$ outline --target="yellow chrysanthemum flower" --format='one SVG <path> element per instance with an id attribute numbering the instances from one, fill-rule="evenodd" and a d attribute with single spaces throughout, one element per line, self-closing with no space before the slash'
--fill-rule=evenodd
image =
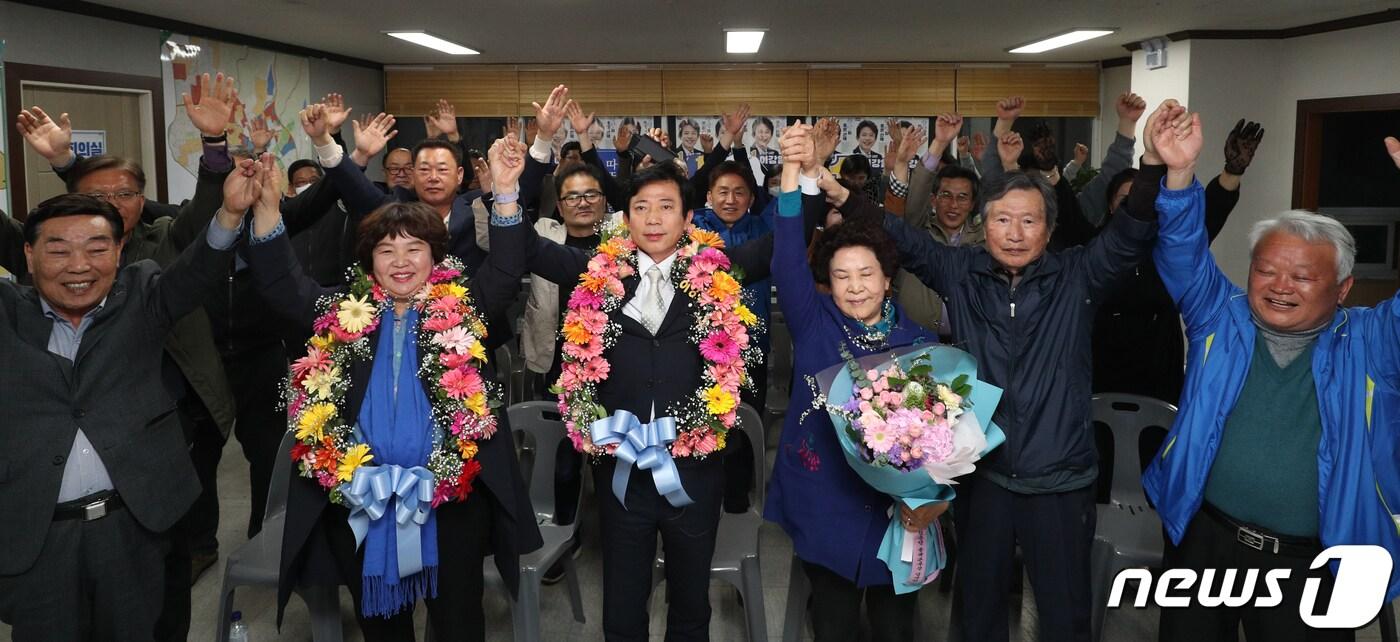
<path id="1" fill-rule="evenodd" d="M 483 344 L 478 340 L 473 340 L 468 349 L 468 354 L 474 359 L 485 361 L 486 357 L 486 352 Z"/>
<path id="2" fill-rule="evenodd" d="M 718 386 L 712 386 L 706 391 L 705 395 L 708 412 L 713 415 L 721 415 L 732 411 L 735 407 L 735 401 L 733 396 L 728 392 Z"/>
<path id="3" fill-rule="evenodd" d="M 735 310 L 736 314 L 745 325 L 752 326 L 757 323 L 757 317 L 745 304 L 739 304 Z"/>
<path id="4" fill-rule="evenodd" d="M 478 452 L 478 447 L 475 441 L 463 439 L 458 442 L 462 459 L 470 459 L 475 457 Z"/>
<path id="5" fill-rule="evenodd" d="M 455 298 L 462 299 L 466 296 L 467 292 L 466 288 L 454 282 L 449 284 L 448 285 L 448 292 Z"/>
<path id="6" fill-rule="evenodd" d="M 319 442 L 323 437 L 323 430 L 326 424 L 336 413 L 336 408 L 333 404 L 325 403 L 311 405 L 303 411 L 299 419 L 295 436 L 298 440 L 303 441 L 310 437 Z"/>
<path id="7" fill-rule="evenodd" d="M 337 320 L 343 330 L 352 334 L 360 332 L 372 322 L 376 308 L 369 302 L 368 297 L 358 298 L 352 295 L 340 303 L 337 313 Z"/>
<path id="8" fill-rule="evenodd" d="M 485 394 L 479 392 L 468 396 L 465 400 L 465 406 L 467 410 L 479 416 L 487 414 L 487 402 Z"/>
<path id="9" fill-rule="evenodd" d="M 342 481 L 350 481 L 353 477 L 354 472 L 357 468 L 374 459 L 373 455 L 369 453 L 370 448 L 368 444 L 361 443 L 351 447 L 346 451 L 337 469 L 337 478 Z"/>
<path id="10" fill-rule="evenodd" d="M 716 271 L 713 275 L 712 283 L 709 289 L 709 294 L 717 300 L 725 300 L 739 293 L 741 286 L 733 277 L 726 272 L 720 271 Z"/>
<path id="11" fill-rule="evenodd" d="M 339 367 L 335 366 L 328 371 L 324 370 L 318 370 L 310 373 L 302 380 L 302 385 L 308 392 L 321 401 L 327 401 L 331 399 L 334 385 L 340 382 Z"/>
<path id="12" fill-rule="evenodd" d="M 335 342 L 334 338 L 329 335 L 324 335 L 320 336 L 313 336 L 309 342 L 312 346 L 324 352 L 329 350 L 329 349 Z"/>

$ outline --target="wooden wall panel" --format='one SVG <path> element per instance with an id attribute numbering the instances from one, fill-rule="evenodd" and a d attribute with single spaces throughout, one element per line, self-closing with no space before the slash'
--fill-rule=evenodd
<path id="1" fill-rule="evenodd" d="M 809 113 L 816 116 L 925 115 L 931 115 L 952 110 L 954 106 L 955 70 L 950 67 L 900 67 L 894 68 L 830 69 L 814 69 L 809 71 Z"/>
<path id="2" fill-rule="evenodd" d="M 718 114 L 730 111 L 739 103 L 749 103 L 753 114 L 807 114 L 808 88 L 808 72 L 803 69 L 732 68 L 728 69 L 685 69 L 667 70 L 662 73 L 665 115 L 701 115 Z"/>
<path id="3" fill-rule="evenodd" d="M 440 98 L 445 98 L 454 105 L 458 116 L 475 117 L 502 116 L 517 113 L 520 101 L 518 73 L 513 68 L 441 67 L 429 69 L 391 69 L 385 71 L 385 105 L 388 112 L 401 117 L 427 114 Z"/>
<path id="4" fill-rule="evenodd" d="M 1012 66 L 1000 68 L 958 68 L 957 73 L 957 109 L 964 116 L 994 116 L 996 102 L 1008 96 L 1018 95 L 1026 98 L 1025 116 L 1080 117 L 1097 117 L 1099 113 L 1099 86 L 1100 70 L 1094 67 L 1074 68 L 1064 67 Z"/>
<path id="5" fill-rule="evenodd" d="M 570 97 L 578 102 L 586 112 L 595 112 L 600 116 L 622 116 L 664 114 L 662 70 L 575 70 L 535 71 L 519 71 L 519 88 L 520 100 L 516 115 L 533 116 L 532 102 L 544 103 L 552 89 L 559 84 L 566 84 L 570 90 Z"/>

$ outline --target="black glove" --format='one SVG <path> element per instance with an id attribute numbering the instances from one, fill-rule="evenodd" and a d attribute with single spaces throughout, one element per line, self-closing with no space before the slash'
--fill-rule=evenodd
<path id="1" fill-rule="evenodd" d="M 1250 164 L 1265 132 L 1264 128 L 1257 123 L 1240 119 L 1228 136 L 1225 147 L 1225 172 L 1236 175 L 1243 175 Z"/>

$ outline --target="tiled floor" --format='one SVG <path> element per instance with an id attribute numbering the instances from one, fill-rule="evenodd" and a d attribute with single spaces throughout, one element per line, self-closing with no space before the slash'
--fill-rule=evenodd
<path id="1" fill-rule="evenodd" d="M 596 513 L 585 499 L 582 526 L 586 541 L 578 561 L 586 623 L 576 623 L 571 616 L 566 586 L 562 583 L 543 588 L 541 622 L 544 641 L 601 640 L 601 558 L 596 545 Z M 294 596 L 289 605 L 280 635 L 275 626 L 274 591 L 270 588 L 251 588 L 238 591 L 235 604 L 251 627 L 250 639 L 259 642 L 271 640 L 307 641 L 311 639 L 307 608 Z M 780 529 L 765 523 L 760 533 L 763 597 L 769 639 L 781 640 L 792 547 Z M 238 445 L 230 441 L 220 468 L 221 521 L 220 540 L 223 552 L 232 551 L 244 542 L 242 534 L 249 504 L 246 498 L 247 469 Z M 712 615 L 711 640 L 746 640 L 744 613 L 735 590 L 720 581 L 711 586 Z M 191 640 L 213 640 L 223 564 L 223 559 L 200 579 L 194 589 Z M 1105 641 L 1135 641 L 1156 639 L 1156 609 L 1112 611 L 1106 621 Z M 919 640 L 940 641 L 948 639 L 950 597 L 932 586 L 919 594 Z M 502 594 L 489 592 L 485 604 L 489 640 L 505 642 L 513 639 L 508 603 Z M 1036 640 L 1036 616 L 1032 598 L 1027 591 L 1021 608 L 1011 615 L 1012 639 Z M 665 620 L 664 585 L 654 595 L 650 611 L 652 640 L 663 640 Z M 342 589 L 342 617 L 346 642 L 361 640 L 350 609 L 349 594 Z M 1379 640 L 1378 626 L 1373 625 L 1360 632 L 1357 640 Z M 0 623 L 0 640 L 10 640 L 9 628 Z M 424 608 L 417 609 L 420 633 L 425 621 Z M 804 632 L 803 640 L 811 640 L 810 632 Z"/>

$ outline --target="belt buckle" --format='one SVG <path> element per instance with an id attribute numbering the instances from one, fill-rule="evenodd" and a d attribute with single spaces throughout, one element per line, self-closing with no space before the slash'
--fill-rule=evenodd
<path id="1" fill-rule="evenodd" d="M 83 513 L 83 521 L 92 521 L 106 516 L 107 512 L 107 499 L 103 499 L 87 504 L 82 507 Z"/>
<path id="2" fill-rule="evenodd" d="M 1265 535 L 1247 528 L 1239 527 L 1237 530 L 1237 541 L 1256 550 L 1264 551 L 1266 544 L 1272 541 L 1272 554 L 1278 554 L 1280 541 L 1277 538 Z"/>

